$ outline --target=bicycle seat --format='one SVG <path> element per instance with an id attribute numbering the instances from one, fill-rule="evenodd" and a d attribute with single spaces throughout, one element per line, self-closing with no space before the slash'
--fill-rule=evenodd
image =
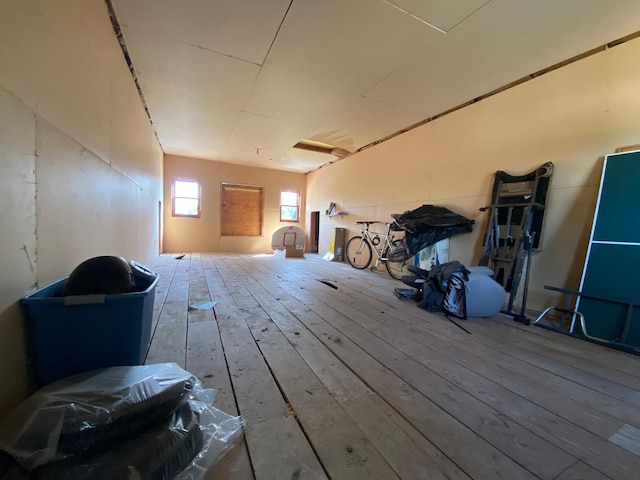
<path id="1" fill-rule="evenodd" d="M 357 221 L 356 224 L 364 224 L 368 225 L 376 223 L 378 223 L 378 221 Z"/>

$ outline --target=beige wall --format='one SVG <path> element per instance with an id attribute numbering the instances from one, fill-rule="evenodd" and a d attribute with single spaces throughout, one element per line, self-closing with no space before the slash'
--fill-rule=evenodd
<path id="1" fill-rule="evenodd" d="M 300 218 L 305 219 L 305 175 L 297 173 L 285 172 L 197 159 L 166 155 L 164 161 L 164 198 L 163 251 L 168 252 L 244 252 L 271 253 L 271 239 L 274 232 L 283 226 L 296 225 L 304 229 L 304 223 L 279 222 L 279 196 L 281 190 L 297 190 L 301 192 L 301 204 Z M 264 216 L 263 237 L 221 237 L 219 220 L 220 204 L 220 191 L 222 182 L 238 183 L 264 187 Z M 180 178 L 200 181 L 202 188 L 202 205 L 200 218 L 172 217 L 171 204 L 171 178 Z"/>
<path id="2" fill-rule="evenodd" d="M 69 274 L 76 265 L 86 258 L 102 254 L 115 254 L 149 263 L 158 253 L 158 203 L 161 199 L 162 154 L 112 29 L 104 0 L 8 0 L 3 3 L 0 18 L 0 201 L 3 206 L 0 215 L 0 400 L 0 416 L 23 397 L 27 390 L 22 317 L 17 302 L 25 294 Z"/>
<path id="3" fill-rule="evenodd" d="M 307 190 L 307 212 L 326 209 L 331 201 L 338 203 L 338 208 L 350 214 L 344 217 L 321 217 L 320 253 L 326 253 L 334 226 L 348 227 L 351 236 L 356 233 L 355 222 L 359 220 L 389 220 L 389 214 L 403 212 L 425 204 L 443 205 L 476 221 L 474 232 L 451 239 L 450 258 L 474 266 L 479 260 L 485 217 L 477 208 L 489 203 L 494 171 L 502 170 L 515 175 L 528 173 L 549 160 L 555 165 L 543 239 L 543 251 L 534 254 L 528 307 L 541 309 L 557 299 L 542 287 L 548 285 L 578 289 L 598 188 L 603 157 L 618 147 L 640 143 L 640 61 L 640 40 L 634 40 L 535 79 L 417 128 L 358 154 L 308 175 Z"/>

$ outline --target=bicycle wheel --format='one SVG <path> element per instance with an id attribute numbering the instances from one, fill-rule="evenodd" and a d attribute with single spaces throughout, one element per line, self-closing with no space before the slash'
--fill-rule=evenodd
<path id="1" fill-rule="evenodd" d="M 361 236 L 357 236 L 350 239 L 347 244 L 345 249 L 347 262 L 353 267 L 359 269 L 364 269 L 369 265 L 372 259 L 372 250 L 371 246 L 367 240 Z"/>
<path id="2" fill-rule="evenodd" d="M 408 265 L 411 264 L 411 258 L 407 259 L 397 261 L 385 260 L 385 266 L 390 276 L 400 281 L 403 275 L 409 275 L 410 273 L 407 268 Z M 383 254 L 383 258 L 387 259 L 389 254 L 395 252 L 402 243 L 402 240 L 395 240 L 392 244 L 391 248 L 387 247 L 387 248 Z"/>

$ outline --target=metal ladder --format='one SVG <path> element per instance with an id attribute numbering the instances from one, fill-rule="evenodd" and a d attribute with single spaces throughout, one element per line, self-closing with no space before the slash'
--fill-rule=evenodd
<path id="1" fill-rule="evenodd" d="M 484 242 L 484 250 L 479 264 L 493 269 L 494 274 L 493 278 L 501 284 L 509 294 L 508 307 L 501 312 L 510 315 L 516 320 L 526 324 L 531 323 L 525 315 L 531 262 L 532 251 L 539 246 L 544 211 L 546 204 L 549 182 L 553 169 L 553 164 L 549 162 L 529 174 L 521 176 L 513 176 L 501 171 L 496 172 L 491 204 L 480 209 L 480 211 L 489 211 L 489 220 Z M 520 312 L 513 312 L 513 306 L 524 273 L 524 282 Z"/>

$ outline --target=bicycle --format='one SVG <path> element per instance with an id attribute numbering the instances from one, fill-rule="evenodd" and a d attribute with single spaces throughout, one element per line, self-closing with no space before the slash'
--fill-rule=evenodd
<path id="1" fill-rule="evenodd" d="M 409 274 L 407 261 L 409 257 L 405 254 L 404 241 L 401 237 L 396 239 L 391 231 L 402 231 L 401 227 L 394 222 L 390 223 L 375 221 L 360 221 L 355 223 L 362 226 L 362 235 L 352 237 L 348 242 L 345 249 L 346 259 L 351 266 L 357 269 L 365 269 L 371 264 L 374 251 L 377 257 L 375 263 L 370 270 L 374 272 L 383 261 L 390 276 L 399 280 L 405 275 Z M 370 224 L 383 224 L 388 228 L 386 233 L 370 231 Z"/>

